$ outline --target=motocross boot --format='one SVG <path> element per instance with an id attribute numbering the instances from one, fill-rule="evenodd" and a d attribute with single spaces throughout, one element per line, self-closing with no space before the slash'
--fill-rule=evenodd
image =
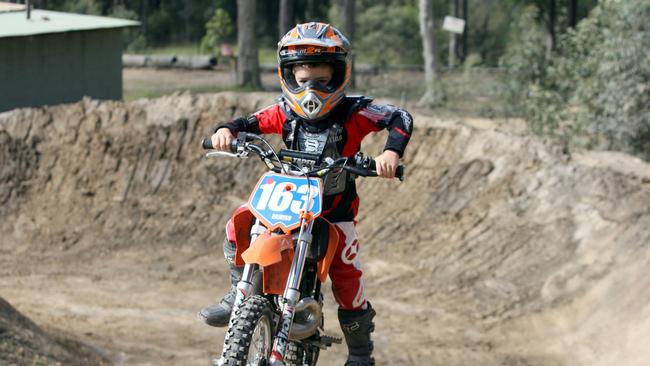
<path id="1" fill-rule="evenodd" d="M 376 313 L 368 302 L 368 308 L 363 310 L 338 310 L 338 317 L 345 339 L 349 352 L 345 366 L 375 366 L 375 360 L 371 355 L 374 347 L 370 335 L 374 330 L 374 324 L 372 320 Z"/>
<path id="2" fill-rule="evenodd" d="M 226 239 L 224 242 L 224 255 L 230 269 L 231 285 L 230 289 L 218 303 L 207 306 L 199 312 L 198 317 L 208 325 L 218 327 L 224 327 L 228 325 L 236 294 L 236 287 L 242 276 L 243 272 L 243 266 L 236 266 L 234 262 L 236 253 L 236 249 L 235 244 Z"/>

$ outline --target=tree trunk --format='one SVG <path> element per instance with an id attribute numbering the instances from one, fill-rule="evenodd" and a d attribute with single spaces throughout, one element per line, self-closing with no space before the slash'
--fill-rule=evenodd
<path id="1" fill-rule="evenodd" d="M 462 0 L 462 17 L 465 21 L 465 27 L 464 31 L 462 35 L 462 41 L 461 54 L 460 58 L 463 63 L 468 52 L 467 47 L 468 43 L 469 21 L 468 0 Z"/>
<path id="2" fill-rule="evenodd" d="M 435 52 L 436 48 L 435 41 L 435 34 L 433 12 L 431 0 L 419 0 L 419 9 L 420 29 L 423 45 L 423 52 L 426 92 L 418 103 L 421 106 L 434 106 L 440 103 L 440 96 L 438 92 L 436 63 L 435 60 Z"/>
<path id="3" fill-rule="evenodd" d="M 185 42 L 188 43 L 190 42 L 190 30 L 191 24 L 190 19 L 192 12 L 192 2 L 187 0 L 183 1 L 183 9 L 182 14 L 184 21 L 184 35 L 183 37 Z"/>
<path id="4" fill-rule="evenodd" d="M 344 0 L 343 7 L 344 29 L 344 33 L 350 42 L 353 42 L 354 38 L 355 30 L 355 0 Z"/>
<path id="5" fill-rule="evenodd" d="M 279 10 L 279 39 L 281 39 L 289 30 L 295 26 L 294 22 L 294 0 L 281 0 Z"/>
<path id="6" fill-rule="evenodd" d="M 141 5 L 141 17 L 140 15 L 141 27 L 142 33 L 146 40 L 147 30 L 148 32 L 147 23 L 148 11 L 149 1 L 147 0 L 142 0 Z"/>
<path id="7" fill-rule="evenodd" d="M 568 15 L 569 27 L 573 28 L 576 26 L 577 22 L 577 0 L 569 0 L 568 9 Z"/>
<path id="8" fill-rule="evenodd" d="M 353 44 L 354 37 L 355 33 L 355 0 L 344 0 L 341 8 L 340 14 L 342 14 L 344 27 L 344 35 L 347 37 L 351 44 Z M 352 88 L 356 87 L 356 80 L 354 71 L 353 70 L 350 81 L 350 85 Z"/>
<path id="9" fill-rule="evenodd" d="M 449 39 L 448 62 L 448 68 L 451 69 L 454 67 L 455 63 L 457 43 L 457 34 L 453 32 L 449 32 Z M 450 9 L 449 11 L 450 15 L 454 17 L 458 17 L 458 0 L 449 0 L 449 5 Z"/>
<path id="10" fill-rule="evenodd" d="M 258 52 L 256 43 L 255 24 L 256 8 L 255 0 L 237 0 L 237 21 L 238 43 L 237 76 L 238 85 L 255 89 L 261 88 L 261 83 L 259 69 Z"/>
<path id="11" fill-rule="evenodd" d="M 548 18 L 549 45 L 549 52 L 555 50 L 556 44 L 556 19 L 557 15 L 556 10 L 556 0 L 548 0 L 549 11 Z"/>

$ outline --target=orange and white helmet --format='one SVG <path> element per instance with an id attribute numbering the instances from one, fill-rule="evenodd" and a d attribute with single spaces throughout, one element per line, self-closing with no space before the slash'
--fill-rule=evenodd
<path id="1" fill-rule="evenodd" d="M 343 34 L 335 28 L 328 24 L 316 22 L 299 24 L 288 32 L 278 43 L 278 71 L 282 90 L 289 107 L 299 116 L 305 119 L 315 121 L 327 116 L 344 97 L 345 90 L 349 83 L 352 67 L 349 42 Z M 331 81 L 325 86 L 318 83 L 307 83 L 299 86 L 294 76 L 293 67 L 298 64 L 327 64 L 332 66 L 333 72 Z"/>

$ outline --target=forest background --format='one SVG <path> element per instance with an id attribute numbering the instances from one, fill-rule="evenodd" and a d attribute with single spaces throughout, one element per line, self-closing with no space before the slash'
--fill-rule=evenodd
<path id="1" fill-rule="evenodd" d="M 215 0 L 34 0 L 34 5 L 39 8 L 140 20 L 141 28 L 125 32 L 125 48 L 129 53 L 162 54 L 219 54 L 222 44 L 232 44 L 238 54 L 238 38 L 244 31 L 241 19 L 248 19 L 254 34 L 245 45 L 255 47 L 254 61 L 269 64 L 275 63 L 275 48 L 280 35 L 297 23 L 311 21 L 329 22 L 343 30 L 351 39 L 356 64 L 375 66 L 384 82 L 362 78 L 359 90 L 380 97 L 393 97 L 405 101 L 417 97 L 423 106 L 440 113 L 471 114 L 489 118 L 523 118 L 532 132 L 553 138 L 571 152 L 574 147 L 623 151 L 650 160 L 650 53 L 646 51 L 650 42 L 650 2 L 641 0 L 322 0 L 293 1 L 289 0 L 251 1 Z M 426 54 L 423 50 L 423 8 L 431 14 L 432 64 L 425 63 Z M 447 14 L 466 20 L 465 33 L 456 37 L 441 29 L 444 18 Z M 430 69 L 435 73 L 433 82 L 424 82 L 422 76 L 404 71 Z M 251 90 L 262 87 L 259 82 L 240 81 L 233 89 Z M 431 99 L 420 98 L 429 88 L 434 88 Z"/>

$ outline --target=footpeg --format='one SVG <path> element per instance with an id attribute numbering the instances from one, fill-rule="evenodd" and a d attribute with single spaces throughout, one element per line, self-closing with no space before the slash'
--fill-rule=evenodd
<path id="1" fill-rule="evenodd" d="M 302 341 L 302 342 L 319 348 L 324 350 L 332 346 L 332 344 L 342 344 L 342 338 L 334 337 L 325 335 L 321 335 L 317 337 L 311 337 Z"/>
<path id="2" fill-rule="evenodd" d="M 321 342 L 323 342 L 327 344 L 327 347 L 331 346 L 333 344 L 342 344 L 343 339 L 339 337 L 336 337 L 324 335 L 322 336 L 321 337 Z"/>

